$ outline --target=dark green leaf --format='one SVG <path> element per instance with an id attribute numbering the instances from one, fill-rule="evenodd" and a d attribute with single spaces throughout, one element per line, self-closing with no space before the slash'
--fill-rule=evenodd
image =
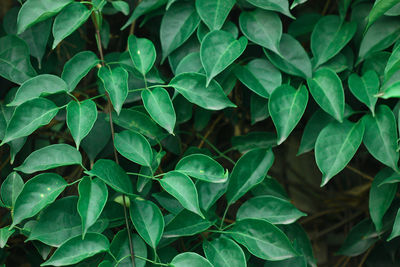
<path id="1" fill-rule="evenodd" d="M 371 70 L 365 72 L 363 76 L 361 77 L 354 73 L 349 77 L 348 82 L 349 88 L 352 93 L 358 100 L 366 105 L 371 111 L 374 117 L 375 111 L 375 105 L 377 101 L 377 97 L 375 96 L 378 92 L 380 83 L 379 78 L 375 71 Z"/>
<path id="2" fill-rule="evenodd" d="M 123 229 L 116 234 L 111 242 L 110 251 L 119 262 L 118 267 L 128 267 L 132 266 L 131 258 L 126 256 L 130 256 L 130 248 L 127 230 Z M 132 241 L 135 255 L 139 256 L 143 258 L 147 258 L 147 248 L 145 242 L 136 234 L 132 234 Z M 146 265 L 146 261 L 135 257 L 135 267 L 143 267 Z"/>
<path id="3" fill-rule="evenodd" d="M 128 72 L 121 67 L 117 67 L 113 69 L 106 67 L 101 67 L 98 72 L 98 77 L 101 79 L 105 89 L 109 95 L 114 108 L 118 115 L 121 112 L 122 106 L 126 99 L 128 94 Z"/>
<path id="4" fill-rule="evenodd" d="M 234 0 L 197 0 L 196 3 L 196 8 L 198 13 L 200 17 L 210 30 L 220 30 L 222 27 L 229 13 L 233 7 L 236 1 Z"/>
<path id="5" fill-rule="evenodd" d="M 400 2 L 397 0 L 378 0 L 376 1 L 375 1 L 374 5 L 368 16 L 368 21 L 367 28 L 368 28 L 380 17 L 386 13 L 384 12 L 386 12 L 394 6 Z"/>
<path id="6" fill-rule="evenodd" d="M 126 28 L 131 24 L 138 18 L 141 16 L 158 8 L 165 4 L 168 0 L 149 0 L 145 1 L 142 1 L 138 3 L 129 19 L 128 20 L 121 29 L 122 31 Z"/>
<path id="7" fill-rule="evenodd" d="M 199 202 L 200 206 L 203 210 L 208 211 L 226 191 L 228 183 L 227 182 L 223 183 L 211 183 L 200 181 L 196 182 L 196 187 L 198 192 L 199 198 Z"/>
<path id="8" fill-rule="evenodd" d="M 0 228 L 0 249 L 3 249 L 5 246 L 9 238 L 15 231 L 14 229 L 12 230 L 11 231 L 7 225 L 6 227 Z"/>
<path id="9" fill-rule="evenodd" d="M 281 13 L 293 19 L 295 18 L 290 14 L 289 8 L 289 4 L 287 0 L 247 0 L 247 2 L 248 2 L 259 8 L 267 10 L 276 11 Z"/>
<path id="10" fill-rule="evenodd" d="M 4 181 L 1 186 L 1 200 L 3 201 L 4 205 L 10 208 L 14 207 L 15 202 L 18 196 L 22 190 L 24 185 L 24 182 L 21 177 L 17 172 L 11 172 Z"/>
<path id="11" fill-rule="evenodd" d="M 276 145 L 276 137 L 275 133 L 267 132 L 251 132 L 246 135 L 242 136 L 233 136 L 231 142 L 232 142 L 232 146 L 233 148 L 238 150 L 242 153 L 246 153 L 246 152 L 256 148 L 270 148 Z"/>
<path id="12" fill-rule="evenodd" d="M 220 267 L 239 266 L 246 267 L 247 265 L 245 255 L 242 250 L 240 246 L 230 239 L 224 237 L 220 237 L 210 242 L 206 241 L 203 242 L 203 249 L 206 256 L 209 261 L 216 267 Z"/>
<path id="13" fill-rule="evenodd" d="M 400 208 L 397 212 L 394 224 L 393 223 L 393 228 L 391 233 L 387 240 L 388 241 L 390 241 L 395 238 L 399 236 L 400 234 Z"/>

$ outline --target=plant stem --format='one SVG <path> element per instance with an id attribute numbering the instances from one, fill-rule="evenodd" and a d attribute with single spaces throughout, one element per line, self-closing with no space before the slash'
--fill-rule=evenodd
<path id="1" fill-rule="evenodd" d="M 224 221 L 227 214 L 228 210 L 230 206 L 229 204 L 228 204 L 224 212 L 221 222 L 219 229 L 221 230 L 223 226 Z"/>
<path id="2" fill-rule="evenodd" d="M 172 266 L 171 264 L 159 263 L 156 262 L 146 258 L 136 255 L 135 256 L 136 258 L 149 262 L 156 265 L 165 266 Z"/>

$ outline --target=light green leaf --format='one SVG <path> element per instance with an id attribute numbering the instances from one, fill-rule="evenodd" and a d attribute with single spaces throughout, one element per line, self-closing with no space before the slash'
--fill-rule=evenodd
<path id="1" fill-rule="evenodd" d="M 114 161 L 106 159 L 99 159 L 93 166 L 91 171 L 85 173 L 89 174 L 87 175 L 95 176 L 99 178 L 108 185 L 115 190 L 122 193 L 129 195 L 133 195 L 133 187 L 130 179 L 124 170 L 117 164 Z"/>
<path id="2" fill-rule="evenodd" d="M 224 183 L 227 179 L 227 173 L 225 173 L 224 169 L 219 163 L 208 156 L 201 154 L 193 154 L 182 158 L 177 164 L 174 169 L 185 174 L 204 181 L 214 183 Z"/>
<path id="3" fill-rule="evenodd" d="M 119 261 L 120 260 L 122 261 L 117 266 L 124 267 L 132 265 L 131 258 L 129 257 L 130 253 L 130 248 L 128 235 L 126 229 L 123 229 L 116 234 L 113 239 L 111 243 L 110 250 L 111 254 Z M 147 248 L 145 242 L 136 234 L 132 234 L 132 241 L 135 255 L 139 256 L 143 258 L 147 258 Z M 146 265 L 146 261 L 135 257 L 134 262 L 136 267 L 143 267 Z"/>
<path id="4" fill-rule="evenodd" d="M 168 93 L 165 89 L 160 87 L 156 87 L 156 88 L 148 90 L 143 90 L 141 94 L 144 106 L 147 111 L 150 115 L 156 122 L 170 133 L 172 134 L 175 126 L 176 120 L 176 116 L 174 108 L 172 102 Z"/>
<path id="5" fill-rule="evenodd" d="M 69 4 L 75 1 L 71 0 L 59 0 L 55 1 L 51 0 L 27 0 L 22 6 L 19 12 L 17 21 L 18 29 L 18 34 L 22 33 L 28 28 L 55 15 L 61 11 L 65 7 Z"/>
<path id="6" fill-rule="evenodd" d="M 126 23 L 121 27 L 121 30 L 123 30 L 132 24 L 135 20 L 141 16 L 150 12 L 166 4 L 167 0 L 148 0 L 146 1 L 142 1 L 138 3 L 138 4 L 133 11 L 132 15 L 130 17 Z"/>
<path id="7" fill-rule="evenodd" d="M 196 8 L 199 15 L 203 22 L 207 25 L 210 30 L 220 30 L 224 24 L 225 21 L 236 1 L 234 0 L 199 0 L 195 2 Z"/>
<path id="8" fill-rule="evenodd" d="M 67 182 L 59 175 L 54 173 L 44 173 L 36 176 L 28 181 L 24 186 L 21 192 L 18 196 L 15 202 L 14 208 L 13 219 L 12 227 L 16 225 L 26 218 L 29 218 L 35 215 L 49 204 L 52 203 L 65 188 L 67 186 Z"/>
<path id="9" fill-rule="evenodd" d="M 363 142 L 370 154 L 379 161 L 395 170 L 399 170 L 398 169 L 399 152 L 397 150 L 397 141 L 398 137 L 397 133 L 396 122 L 393 113 L 387 105 L 381 105 L 376 108 L 375 118 L 370 114 L 363 116 L 363 122 L 365 126 L 365 132 Z"/>
<path id="10" fill-rule="evenodd" d="M 24 182 L 21 177 L 17 172 L 11 172 L 7 177 L 2 184 L 0 189 L 1 193 L 1 199 L 5 206 L 9 207 L 10 208 L 14 207 L 15 202 L 18 196 L 22 190 L 24 185 Z"/>
<path id="11" fill-rule="evenodd" d="M 341 123 L 333 122 L 323 129 L 318 136 L 315 146 L 315 152 L 316 162 L 323 175 L 321 185 L 322 186 L 326 185 L 330 179 L 344 169 L 347 164 L 348 164 L 355 154 L 362 142 L 364 131 L 364 126 L 361 121 L 355 124 L 346 120 Z"/>
<path id="12" fill-rule="evenodd" d="M 197 190 L 195 185 L 189 177 L 183 173 L 176 171 L 172 171 L 165 174 L 162 179 L 159 179 L 160 184 L 163 188 L 166 191 L 177 199 L 181 203 L 183 207 L 195 213 L 204 218 L 199 206 L 199 202 Z"/>
<path id="13" fill-rule="evenodd" d="M 0 249 L 3 249 L 5 246 L 9 238 L 15 231 L 13 228 L 11 231 L 7 225 L 6 227 L 0 228 Z"/>
<path id="14" fill-rule="evenodd" d="M 79 196 L 77 207 L 78 212 L 82 220 L 82 238 L 84 238 L 89 228 L 96 222 L 105 206 L 108 198 L 108 190 L 105 184 L 99 179 L 92 179 L 86 176 L 82 180 L 79 184 L 78 188 Z"/>
<path id="15" fill-rule="evenodd" d="M 157 246 L 160 240 L 164 230 L 164 225 L 165 225 L 163 216 L 160 210 L 153 202 L 139 198 L 130 198 L 130 217 L 132 222 L 140 236 L 144 239 L 146 243 L 155 249 Z"/>
<path id="16" fill-rule="evenodd" d="M 240 246 L 230 239 L 224 237 L 220 237 L 209 242 L 206 239 L 203 243 L 203 249 L 207 259 L 216 267 L 222 267 L 237 266 L 246 267 L 247 265 L 246 258 L 244 253 Z"/>
<path id="17" fill-rule="evenodd" d="M 215 266 L 208 261 L 208 260 L 196 253 L 190 252 L 185 252 L 175 256 L 171 262 L 172 266 L 177 267 L 185 267 L 189 266 L 194 267 L 211 267 Z"/>
<path id="18" fill-rule="evenodd" d="M 279 47 L 280 55 L 274 53 L 270 51 L 264 50 L 264 51 L 271 62 L 273 64 L 279 69 L 286 73 L 304 78 L 304 79 L 311 78 L 312 74 L 312 69 L 310 60 L 306 52 L 299 42 L 295 38 L 290 35 L 286 34 L 282 34 L 282 35 Z"/>
<path id="19" fill-rule="evenodd" d="M 207 79 L 206 88 L 209 85 L 211 80 L 235 61 L 244 51 L 247 45 L 247 39 L 244 37 L 242 37 L 237 40 L 229 33 L 224 31 L 218 30 L 214 30 L 206 35 L 203 40 L 201 44 L 200 53 L 201 61 L 206 73 Z"/>
<path id="20" fill-rule="evenodd" d="M 307 106 L 308 100 L 308 92 L 306 87 L 302 86 L 297 90 L 289 85 L 281 85 L 273 91 L 268 102 L 269 113 L 277 130 L 278 138 L 277 144 L 279 145 L 284 142 L 293 130 L 300 120 L 304 113 Z"/>
<path id="21" fill-rule="evenodd" d="M 106 67 L 101 67 L 98 72 L 98 76 L 101 80 L 103 84 L 105 89 L 109 95 L 114 108 L 118 115 L 121 112 L 122 106 L 126 99 L 128 94 L 128 72 L 121 67 L 117 67 L 113 69 Z"/>
<path id="22" fill-rule="evenodd" d="M 228 230 L 225 231 L 225 233 L 244 246 L 255 256 L 265 260 L 277 261 L 295 257 L 297 254 L 287 236 L 277 227 L 265 220 L 251 219 L 245 219 L 236 222 L 234 226 Z"/>
<path id="23" fill-rule="evenodd" d="M 312 79 L 308 79 L 307 82 L 310 92 L 314 99 L 321 108 L 332 116 L 337 120 L 342 123 L 344 115 L 345 100 L 343 87 L 340 79 L 337 74 L 330 69 L 326 68 L 321 68 L 315 72 Z"/>
<path id="24" fill-rule="evenodd" d="M 97 119 L 97 114 L 98 114 L 96 105 L 97 104 L 93 101 L 89 99 L 81 102 L 72 101 L 68 104 L 67 109 L 67 125 L 76 144 L 78 150 L 81 140 L 87 136 L 93 127 Z"/>
<path id="25" fill-rule="evenodd" d="M 370 12 L 368 16 L 368 20 L 367 29 L 379 18 L 383 15 L 385 14 L 385 12 L 392 8 L 394 6 L 399 3 L 399 0 L 376 0 L 373 7 Z"/>
<path id="26" fill-rule="evenodd" d="M 160 31 L 160 35 L 162 51 L 162 61 L 164 61 L 170 53 L 183 44 L 192 34 L 196 29 L 200 22 L 200 18 L 197 13 L 194 4 L 189 2 L 177 2 L 170 7 L 164 14 L 161 24 Z"/>
<path id="27" fill-rule="evenodd" d="M 62 166 L 75 165 L 82 165 L 82 158 L 80 152 L 75 148 L 69 145 L 65 144 L 54 144 L 42 148 L 31 153 L 19 167 L 14 168 L 15 170 L 30 174 L 36 172 L 50 169 Z"/>
<path id="28" fill-rule="evenodd" d="M 388 241 L 390 241 L 395 238 L 399 236 L 400 234 L 400 208 L 397 212 L 394 224 L 393 225 L 392 231 L 390 235 L 387 240 Z"/>
<path id="29" fill-rule="evenodd" d="M 78 84 L 82 78 L 86 76 L 91 69 L 99 63 L 99 59 L 93 52 L 89 51 L 84 51 L 79 53 L 78 53 L 71 58 L 64 66 L 64 68 L 61 77 L 68 85 L 68 92 L 72 92 Z"/>
<path id="30" fill-rule="evenodd" d="M 116 133 L 114 143 L 115 147 L 119 153 L 128 159 L 140 165 L 147 166 L 151 166 L 153 155 L 153 153 L 150 145 L 146 138 L 144 138 L 141 134 L 131 131 L 122 131 L 124 132 Z"/>
<path id="31" fill-rule="evenodd" d="M 275 12 L 267 11 L 258 9 L 248 12 L 243 12 L 240 14 L 239 21 L 240 28 L 243 33 L 249 40 L 270 50 L 279 55 L 280 54 L 279 47 L 280 42 L 282 35 L 282 23 L 279 17 Z"/>
<path id="32" fill-rule="evenodd" d="M 200 216 L 185 209 L 184 209 L 178 214 L 166 225 L 163 237 L 166 238 L 170 238 L 182 236 L 191 236 L 202 232 L 208 229 L 213 223 L 207 220 L 200 217 Z"/>
<path id="33" fill-rule="evenodd" d="M 128 39 L 128 47 L 129 53 L 135 67 L 144 77 L 150 70 L 153 66 L 156 59 L 156 51 L 154 46 L 152 42 L 145 38 L 138 38 L 131 34 Z"/>
<path id="34" fill-rule="evenodd" d="M 237 78 L 252 91 L 261 97 L 268 98 L 275 89 L 282 84 L 282 76 L 279 70 L 274 67 L 270 62 L 262 58 L 258 58 L 251 61 L 245 66 L 237 65 L 234 70 L 234 72 Z M 268 75 L 264 74 L 268 73 Z"/>
<path id="35" fill-rule="evenodd" d="M 301 217 L 307 215 L 299 210 L 287 200 L 273 196 L 259 196 L 250 199 L 245 202 L 240 207 L 238 211 L 236 216 L 236 220 L 241 220 L 249 218 L 254 219 L 263 219 L 268 221 L 273 224 L 290 224 L 296 221 Z"/>
<path id="36" fill-rule="evenodd" d="M 262 148 L 258 148 L 251 150 L 242 156 L 237 162 L 234 167 L 231 175 L 229 181 L 226 197 L 229 205 L 235 202 L 252 188 L 256 185 L 260 183 L 266 176 L 269 169 L 272 165 L 274 160 L 274 155 L 271 150 Z"/>
<path id="37" fill-rule="evenodd" d="M 375 95 L 378 93 L 380 84 L 379 78 L 375 71 L 371 70 L 365 72 L 363 76 L 361 77 L 354 73 L 350 76 L 348 80 L 348 84 L 349 88 L 352 93 L 358 100 L 366 105 L 370 110 L 374 117 L 375 111 L 375 105 L 377 101 L 377 97 Z"/>
<path id="38" fill-rule="evenodd" d="M 237 107 L 226 96 L 220 85 L 214 80 L 211 80 L 210 84 L 206 88 L 206 76 L 202 74 L 196 73 L 182 73 L 172 79 L 169 85 L 173 87 L 189 101 L 202 107 L 206 109 L 213 110 L 220 110 L 229 107 Z"/>
<path id="39" fill-rule="evenodd" d="M 108 239 L 104 236 L 100 234 L 94 233 L 88 233 L 83 240 L 81 236 L 74 237 L 68 240 L 59 247 L 49 259 L 40 266 L 63 266 L 77 263 L 85 259 L 100 253 L 108 251 L 110 245 Z"/>
<path id="40" fill-rule="evenodd" d="M 259 8 L 267 10 L 276 11 L 281 13 L 293 19 L 294 19 L 289 10 L 289 4 L 287 0 L 247 0 L 247 2 L 248 2 Z"/>
<path id="41" fill-rule="evenodd" d="M 84 4 L 77 2 L 73 2 L 61 11 L 57 16 L 54 21 L 52 32 L 54 37 L 54 41 L 52 46 L 52 50 L 64 39 L 70 35 L 76 30 L 84 23 L 85 23 L 90 16 L 92 12 L 91 10 L 88 10 Z"/>

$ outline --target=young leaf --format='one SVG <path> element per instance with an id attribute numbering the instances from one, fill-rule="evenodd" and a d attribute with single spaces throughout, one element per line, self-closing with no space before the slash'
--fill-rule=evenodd
<path id="1" fill-rule="evenodd" d="M 196 9 L 199 15 L 202 20 L 208 27 L 211 31 L 216 30 L 220 30 L 224 24 L 225 21 L 236 1 L 234 0 L 199 0 L 195 2 L 196 6 Z"/>
<path id="2" fill-rule="evenodd" d="M 79 196 L 77 207 L 78 212 L 82 220 L 82 237 L 84 240 L 87 230 L 96 222 L 104 208 L 108 198 L 108 190 L 105 184 L 99 179 L 92 179 L 86 176 L 82 180 L 79 184 L 78 188 Z"/>
<path id="3" fill-rule="evenodd" d="M 257 9 L 249 12 L 242 12 L 239 18 L 239 22 L 240 28 L 243 33 L 249 40 L 270 50 L 279 55 L 280 54 L 279 47 L 280 42 L 282 35 L 282 23 L 278 15 L 274 12 Z"/>
<path id="4" fill-rule="evenodd" d="M 277 130 L 278 138 L 277 144 L 279 145 L 286 140 L 286 139 L 290 134 L 298 123 L 303 115 L 307 106 L 308 100 L 308 92 L 306 87 L 302 86 L 297 90 L 289 85 L 282 85 L 275 89 L 271 95 L 268 104 L 269 113 Z"/>
<path id="5" fill-rule="evenodd" d="M 60 175 L 52 173 L 44 173 L 36 176 L 28 181 L 24 186 L 21 192 L 18 196 L 15 202 L 14 208 L 13 219 L 12 227 L 16 225 L 26 218 L 29 218 L 35 215 L 49 204 L 53 202 L 64 189 L 67 185 L 67 183 Z"/>
<path id="6" fill-rule="evenodd" d="M 181 172 L 185 174 L 204 181 L 214 183 L 224 183 L 227 179 L 227 174 L 225 174 L 224 168 L 217 162 L 208 156 L 201 154 L 193 154 L 182 158 L 176 165 L 175 170 Z"/>
<path id="7" fill-rule="evenodd" d="M 109 95 L 114 108 L 119 116 L 122 106 L 126 99 L 128 94 L 128 72 L 121 67 L 117 67 L 113 69 L 106 67 L 101 67 L 98 72 L 98 76 L 101 80 L 104 85 L 105 89 Z"/>
<path id="8" fill-rule="evenodd" d="M 139 198 L 130 198 L 130 217 L 132 222 L 140 236 L 143 238 L 148 245 L 155 249 L 157 246 L 160 240 L 164 230 L 164 219 L 160 210 L 153 202 Z"/>
<path id="9" fill-rule="evenodd" d="M 7 225 L 6 227 L 0 228 L 0 249 L 3 249 L 5 246 L 9 238 L 15 231 L 13 228 L 11 231 Z"/>
<path id="10" fill-rule="evenodd" d="M 116 234 L 113 239 L 110 246 L 110 251 L 113 256 L 119 261 L 120 261 L 119 265 L 123 266 L 127 266 L 132 264 L 131 262 L 131 258 L 129 257 L 130 253 L 130 247 L 128 235 L 126 229 L 123 229 Z M 139 256 L 143 258 L 147 258 L 147 248 L 145 243 L 137 234 L 133 234 L 132 239 L 135 255 Z M 147 261 L 135 257 L 135 267 L 145 267 Z"/>
<path id="11" fill-rule="evenodd" d="M 363 116 L 363 122 L 365 126 L 365 132 L 363 142 L 370 154 L 379 161 L 395 170 L 398 170 L 399 151 L 398 153 L 397 149 L 397 141 L 398 137 L 396 127 L 396 122 L 393 113 L 388 106 L 384 105 L 377 106 L 376 112 L 374 117 L 370 114 Z"/>
<path id="12" fill-rule="evenodd" d="M 244 246 L 250 251 L 250 253 L 262 259 L 276 261 L 282 260 L 294 257 L 298 255 L 286 235 L 278 228 L 265 220 L 251 219 L 245 219 L 236 222 L 234 226 L 228 230 L 225 231 L 225 233 Z"/>
<path id="13" fill-rule="evenodd" d="M 54 144 L 42 148 L 31 153 L 20 166 L 15 168 L 15 170 L 30 174 L 36 172 L 50 169 L 62 166 L 75 165 L 82 165 L 82 158 L 80 152 L 75 148 L 69 145 L 65 144 Z"/>
<path id="14" fill-rule="evenodd" d="M 150 145 L 146 138 L 144 138 L 141 134 L 131 131 L 125 131 L 115 134 L 114 145 L 118 152 L 125 157 L 130 160 L 140 165 L 147 166 L 151 166 L 153 155 L 153 153 Z"/>
<path id="15" fill-rule="evenodd" d="M 21 177 L 17 172 L 11 172 L 4 181 L 1 186 L 1 198 L 5 206 L 9 207 L 10 208 L 14 207 L 15 202 L 18 196 L 22 190 L 24 185 L 24 182 Z"/>
<path id="16" fill-rule="evenodd" d="M 244 51 L 247 45 L 247 39 L 244 37 L 242 37 L 237 40 L 229 33 L 220 30 L 216 30 L 207 34 L 204 38 L 201 44 L 200 55 L 202 64 L 205 70 L 207 78 L 206 87 L 209 85 L 211 80 L 235 61 Z"/>
<path id="17" fill-rule="evenodd" d="M 230 239 L 224 237 L 220 237 L 209 242 L 205 240 L 203 243 L 203 249 L 207 259 L 216 267 L 239 266 L 246 267 L 247 265 L 245 254 L 239 245 Z"/>
<path id="18" fill-rule="evenodd" d="M 344 115 L 345 100 L 343 87 L 340 79 L 335 72 L 330 69 L 326 68 L 321 68 L 315 72 L 313 78 L 307 80 L 307 82 L 310 92 L 314 99 L 321 108 L 332 116 L 337 120 L 342 123 Z"/>
<path id="19" fill-rule="evenodd" d="M 182 73 L 172 79 L 169 85 L 173 87 L 189 101 L 202 107 L 206 109 L 213 110 L 220 110 L 229 107 L 237 107 L 226 96 L 220 85 L 214 80 L 211 80 L 210 84 L 206 88 L 206 76 L 202 74 L 196 73 Z"/>
<path id="20" fill-rule="evenodd" d="M 361 121 L 355 124 L 346 120 L 341 123 L 333 122 L 323 129 L 318 136 L 315 146 L 315 154 L 316 162 L 323 175 L 321 185 L 322 186 L 326 185 L 328 181 L 342 170 L 343 170 L 353 157 L 361 144 L 364 133 L 364 126 Z"/>
<path id="21" fill-rule="evenodd" d="M 202 232 L 208 229 L 213 223 L 207 220 L 200 217 L 200 216 L 185 209 L 184 209 L 178 214 L 166 225 L 163 237 L 168 238 L 183 236 L 191 236 Z"/>
<path id="22" fill-rule="evenodd" d="M 371 70 L 365 72 L 363 76 L 359 77 L 356 73 L 351 74 L 348 80 L 349 89 L 352 93 L 358 100 L 366 105 L 370 110 L 374 117 L 375 111 L 375 105 L 377 101 L 377 97 L 375 97 L 379 90 L 380 81 L 378 76 L 375 71 Z"/>
<path id="23" fill-rule="evenodd" d="M 54 41 L 52 47 L 53 50 L 60 42 L 71 34 L 81 26 L 90 16 L 92 12 L 91 10 L 88 10 L 84 4 L 77 2 L 73 2 L 61 11 L 57 16 L 54 21 L 52 32 L 54 37 Z"/>
<path id="24" fill-rule="evenodd" d="M 94 101 L 89 99 L 81 102 L 72 101 L 68 104 L 67 109 L 67 125 L 76 144 L 78 150 L 81 140 L 87 136 L 93 127 L 97 119 L 97 114 L 98 114 L 96 105 Z"/>
<path id="25" fill-rule="evenodd" d="M 42 74 L 28 80 L 21 85 L 17 91 L 13 100 L 11 103 L 7 104 L 9 106 L 18 106 L 28 101 L 39 97 L 57 93 L 62 92 L 66 92 L 68 88 L 67 84 L 63 80 L 57 76 L 48 74 Z"/>
<path id="26" fill-rule="evenodd" d="M 141 74 L 145 77 L 150 70 L 153 66 L 156 59 L 156 52 L 155 48 L 153 44 L 150 40 L 143 38 L 138 38 L 131 34 L 128 39 L 128 50 L 134 66 Z"/>
<path id="27" fill-rule="evenodd" d="M 91 171 L 85 173 L 89 174 L 87 175 L 95 176 L 99 178 L 108 185 L 115 190 L 124 194 L 131 195 L 133 194 L 133 187 L 130 179 L 124 170 L 117 164 L 114 161 L 106 159 L 99 159 L 93 166 Z"/>
<path id="28" fill-rule="evenodd" d="M 231 175 L 229 181 L 226 197 L 229 205 L 235 202 L 246 193 L 253 187 L 262 181 L 265 177 L 274 160 L 274 155 L 271 150 L 260 148 L 255 149 L 251 150 L 242 156 L 237 162 L 234 167 Z"/>
<path id="29" fill-rule="evenodd" d="M 181 203 L 183 207 L 195 213 L 204 218 L 199 206 L 199 202 L 197 190 L 194 183 L 188 176 L 183 173 L 176 171 L 172 171 L 165 174 L 162 179 L 159 180 L 160 184 L 167 192 L 173 196 Z"/>
<path id="30" fill-rule="evenodd" d="M 79 262 L 85 259 L 100 253 L 108 251 L 110 245 L 108 239 L 104 236 L 100 234 L 94 233 L 88 233 L 83 240 L 81 236 L 76 236 L 68 240 L 59 247 L 49 259 L 40 266 L 62 266 L 74 264 Z"/>
<path id="31" fill-rule="evenodd" d="M 147 110 L 150 115 L 156 122 L 170 133 L 172 134 L 175 126 L 176 120 L 176 116 L 174 108 L 172 102 L 168 93 L 164 88 L 157 87 L 149 90 L 147 89 L 142 91 L 141 95 L 145 109 Z"/>
<path id="32" fill-rule="evenodd" d="M 289 10 L 289 4 L 287 0 L 247 0 L 247 2 L 248 2 L 259 8 L 267 10 L 276 11 L 281 13 L 289 17 L 290 18 L 294 19 Z"/>
<path id="33" fill-rule="evenodd" d="M 173 267 L 185 267 L 189 266 L 194 267 L 211 267 L 215 266 L 208 261 L 208 260 L 196 253 L 190 252 L 186 252 L 178 255 L 174 257 L 171 263 Z"/>

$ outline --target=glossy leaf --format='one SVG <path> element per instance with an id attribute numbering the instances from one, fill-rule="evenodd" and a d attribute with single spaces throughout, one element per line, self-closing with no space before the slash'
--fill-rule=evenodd
<path id="1" fill-rule="evenodd" d="M 397 0 L 378 0 L 376 1 L 375 1 L 374 5 L 370 12 L 368 16 L 368 20 L 367 29 L 370 26 L 387 11 L 400 2 Z"/>
<path id="2" fill-rule="evenodd" d="M 5 206 L 10 207 L 14 207 L 15 202 L 18 196 L 22 190 L 24 185 L 24 182 L 21 177 L 17 172 L 11 172 L 4 181 L 1 186 L 0 193 L 1 199 Z"/>
<path id="3" fill-rule="evenodd" d="M 150 40 L 143 38 L 138 38 L 131 34 L 128 39 L 128 50 L 131 58 L 136 69 L 144 76 L 148 73 L 153 66 L 156 59 L 156 52 L 155 48 L 153 44 Z"/>
<path id="4" fill-rule="evenodd" d="M 0 249 L 3 249 L 5 246 L 9 238 L 15 232 L 14 228 L 13 230 L 8 229 L 10 228 L 6 226 L 7 227 L 0 228 Z"/>
<path id="5" fill-rule="evenodd" d="M 196 186 L 198 192 L 200 208 L 201 208 L 206 211 L 207 211 L 216 203 L 218 199 L 220 199 L 227 189 L 228 182 L 222 183 L 210 183 L 202 181 L 197 181 Z"/>
<path id="6" fill-rule="evenodd" d="M 186 252 L 180 254 L 173 258 L 171 262 L 172 266 L 177 267 L 184 267 L 188 266 L 197 267 L 211 267 L 215 266 L 208 261 L 208 260 L 196 253 L 190 252 Z"/>
<path id="7" fill-rule="evenodd" d="M 398 70 L 400 66 L 400 46 L 395 46 L 387 62 L 384 72 L 384 77 L 386 81 L 395 74 Z"/>
<path id="8" fill-rule="evenodd" d="M 113 239 L 110 247 L 110 251 L 119 262 L 118 266 L 130 266 L 132 265 L 130 257 L 126 257 L 130 255 L 130 248 L 128 235 L 126 229 L 123 229 L 116 234 Z M 147 258 L 147 248 L 145 242 L 136 234 L 132 234 L 132 241 L 134 249 L 135 255 L 139 256 L 143 258 Z M 143 267 L 146 265 L 146 261 L 135 257 L 134 261 L 136 267 Z"/>
<path id="9" fill-rule="evenodd" d="M 128 94 L 128 74 L 126 70 L 121 67 L 117 67 L 113 69 L 109 69 L 108 67 L 101 67 L 98 72 L 98 76 L 101 80 L 103 84 L 105 89 L 109 95 L 114 108 L 118 115 L 121 113 L 122 106 L 126 99 Z"/>
<path id="10" fill-rule="evenodd" d="M 220 30 L 222 27 L 229 13 L 233 7 L 236 1 L 234 0 L 200 0 L 196 2 L 196 9 L 199 15 L 203 22 L 207 25 L 210 30 Z"/>
<path id="11" fill-rule="evenodd" d="M 213 223 L 207 220 L 200 217 L 200 216 L 185 209 L 178 214 L 166 225 L 163 237 L 168 238 L 183 236 L 191 236 L 202 232 L 208 229 Z"/>
<path id="12" fill-rule="evenodd" d="M 123 131 L 115 135 L 114 143 L 115 147 L 119 153 L 128 159 L 138 164 L 145 166 L 151 166 L 153 155 L 153 153 L 150 145 L 146 138 L 144 138 L 141 134 L 131 131 Z"/>
<path id="13" fill-rule="evenodd" d="M 203 249 L 207 259 L 216 267 L 241 266 L 246 267 L 247 265 L 245 255 L 243 251 L 240 246 L 230 239 L 224 237 L 220 237 L 210 242 L 206 241 L 203 242 Z"/>
<path id="14" fill-rule="evenodd" d="M 377 97 L 375 96 L 378 92 L 380 83 L 378 75 L 372 70 L 368 70 L 370 71 L 365 72 L 363 76 L 361 77 L 354 73 L 349 77 L 348 82 L 349 88 L 352 93 L 358 100 L 366 105 L 371 111 L 374 117 L 375 111 L 375 105 L 377 101 Z"/>
<path id="15" fill-rule="evenodd" d="M 247 0 L 247 2 L 248 2 L 259 8 L 267 10 L 276 11 L 281 13 L 291 18 L 294 18 L 291 14 L 289 10 L 289 5 L 288 1 L 284 0 Z"/>
<path id="16" fill-rule="evenodd" d="M 252 188 L 256 185 L 260 183 L 266 176 L 269 169 L 272 165 L 274 160 L 274 156 L 271 150 L 261 148 L 257 148 L 249 151 L 240 158 L 235 165 L 233 169 L 232 173 L 230 177 L 227 191 L 226 196 L 229 205 L 235 202 Z"/>
<path id="17" fill-rule="evenodd" d="M 279 145 L 286 140 L 286 139 L 290 134 L 298 123 L 303 115 L 307 106 L 308 100 L 308 92 L 306 87 L 302 86 L 297 90 L 289 85 L 282 85 L 275 89 L 271 95 L 268 104 L 269 113 L 273 121 L 277 131 L 278 139 L 277 144 Z"/>

